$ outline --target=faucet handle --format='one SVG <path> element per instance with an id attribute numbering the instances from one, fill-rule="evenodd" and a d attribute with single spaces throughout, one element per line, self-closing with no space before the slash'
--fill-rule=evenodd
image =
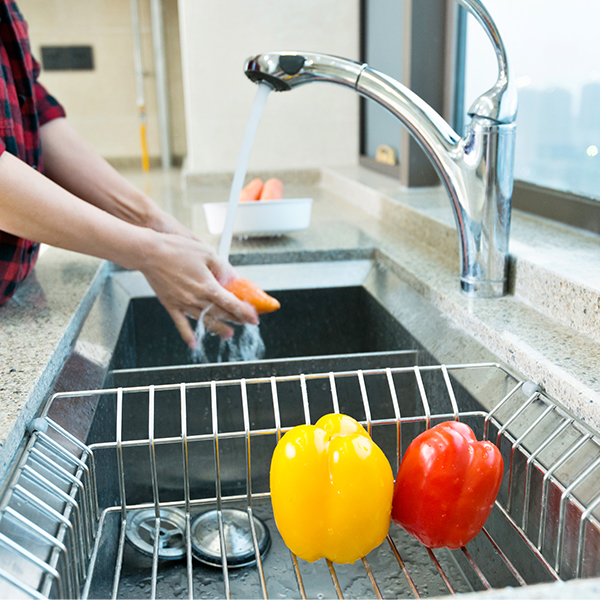
<path id="1" fill-rule="evenodd" d="M 457 0 L 476 20 L 483 28 L 487 34 L 494 48 L 498 64 L 498 77 L 496 83 L 487 91 L 475 100 L 468 111 L 469 115 L 490 119 L 498 123 L 512 123 L 516 120 L 517 108 L 517 97 L 516 88 L 510 74 L 506 51 L 498 30 L 490 14 L 480 0 Z"/>

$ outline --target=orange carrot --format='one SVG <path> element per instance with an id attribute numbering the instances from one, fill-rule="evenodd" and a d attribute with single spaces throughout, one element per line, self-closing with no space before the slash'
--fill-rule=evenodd
<path id="1" fill-rule="evenodd" d="M 235 295 L 240 300 L 245 301 L 254 306 L 259 314 L 272 312 L 280 308 L 279 301 L 267 294 L 253 282 L 245 278 L 237 277 L 229 281 L 224 287 Z"/>
<path id="2" fill-rule="evenodd" d="M 249 202 L 259 200 L 263 189 L 263 183 L 261 179 L 257 178 L 249 182 L 244 188 L 240 194 L 239 202 Z"/>
<path id="3" fill-rule="evenodd" d="M 266 181 L 264 185 L 260 196 L 260 200 L 279 200 L 283 198 L 283 185 L 280 179 L 275 178 L 271 178 Z"/>

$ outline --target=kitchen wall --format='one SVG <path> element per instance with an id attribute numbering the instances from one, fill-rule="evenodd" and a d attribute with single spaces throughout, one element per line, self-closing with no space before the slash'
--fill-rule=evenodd
<path id="1" fill-rule="evenodd" d="M 187 171 L 190 175 L 233 171 L 256 88 L 243 74 L 244 59 L 253 54 L 276 50 L 310 50 L 359 59 L 359 0 L 305 0 L 298 2 L 274 0 L 179 0 L 187 132 Z M 359 138 L 358 95 L 335 85 L 313 84 L 288 92 L 270 94 L 250 159 L 249 170 L 306 169 L 357 163 Z"/>
<path id="2" fill-rule="evenodd" d="M 71 123 L 102 155 L 121 166 L 139 166 L 141 153 L 138 113 L 136 103 L 130 4 L 129 0 L 18 0 L 18 6 L 29 24 L 32 49 L 36 58 L 41 59 L 40 45 L 92 45 L 96 67 L 90 71 L 44 71 L 40 79 L 65 107 Z M 186 152 L 185 128 L 177 0 L 162 0 L 168 66 L 171 138 L 172 154 L 181 158 Z M 149 154 L 157 159 L 160 154 L 149 0 L 139 0 L 148 123 Z"/>
<path id="3" fill-rule="evenodd" d="M 271 0 L 162 0 L 169 84 L 171 144 L 175 157 L 187 157 L 186 166 L 189 175 L 233 172 L 256 87 L 243 75 L 243 63 L 250 54 L 279 49 L 313 50 L 359 59 L 359 0 L 305 0 L 298 2 Z M 19 6 L 28 22 L 33 51 L 39 60 L 42 45 L 92 45 L 95 64 L 94 71 L 42 71 L 41 80 L 65 107 L 71 123 L 101 154 L 119 166 L 138 166 L 140 161 L 139 121 L 136 103 L 130 7 L 129 0 L 19 0 Z M 358 96 L 338 86 L 320 84 L 298 89 L 290 93 L 270 94 L 251 157 L 249 170 L 308 169 L 357 163 L 359 139 Z M 159 142 L 149 0 L 139 0 L 150 155 L 158 160 Z"/>

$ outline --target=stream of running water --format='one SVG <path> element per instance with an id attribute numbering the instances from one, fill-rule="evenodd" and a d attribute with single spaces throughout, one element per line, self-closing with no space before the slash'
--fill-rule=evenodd
<path id="1" fill-rule="evenodd" d="M 228 260 L 231 246 L 235 217 L 247 170 L 250 155 L 260 120 L 271 88 L 265 84 L 259 84 L 246 127 L 233 178 L 228 204 L 226 218 L 218 249 L 218 256 L 224 260 Z M 228 340 L 221 340 L 216 358 L 216 362 L 248 361 L 261 359 L 264 355 L 265 347 L 257 325 L 236 326 L 234 336 Z M 204 314 L 210 309 L 210 305 L 199 317 L 195 333 L 198 344 L 192 353 L 192 359 L 196 362 L 203 363 L 212 361 L 207 349 L 206 342 L 209 336 L 203 322 Z"/>
<path id="2" fill-rule="evenodd" d="M 220 258 L 227 260 L 229 256 L 233 232 L 233 228 L 241 191 L 242 191 L 250 155 L 260 120 L 271 88 L 265 84 L 259 84 L 257 93 L 254 100 L 246 127 L 233 178 L 228 204 L 226 219 L 220 241 L 218 252 Z"/>

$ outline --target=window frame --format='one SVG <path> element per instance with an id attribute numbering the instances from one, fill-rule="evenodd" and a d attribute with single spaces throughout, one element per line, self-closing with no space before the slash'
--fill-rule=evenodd
<path id="1" fill-rule="evenodd" d="M 402 82 L 434 106 L 459 134 L 464 131 L 464 104 L 474 99 L 464 98 L 466 54 L 467 11 L 454 0 L 403 0 L 406 12 L 404 37 L 403 58 L 409 81 Z M 600 235 L 600 199 L 538 184 L 524 180 L 515 179 L 512 200 L 512 205 L 514 209 Z M 431 163 L 404 127 L 402 133 L 412 141 L 403 140 L 400 165 L 394 166 L 377 163 L 375 159 L 365 155 L 366 138 L 365 108 L 366 98 L 360 97 L 360 147 L 359 164 L 396 178 L 406 187 L 424 187 L 439 184 L 438 176 L 416 177 L 425 167 L 424 160 Z M 435 72 L 430 71 L 420 76 L 411 67 L 414 57 L 432 53 L 430 42 L 432 35 L 444 36 L 444 42 L 440 45 L 445 55 L 443 62 L 433 60 Z M 366 31 L 366 21 L 368 17 L 367 0 L 360 0 L 360 60 L 366 62 L 367 48 Z M 443 106 L 436 106 L 419 87 L 424 79 L 438 81 L 437 94 L 443 96 Z M 413 5 L 420 12 L 413 17 Z M 440 16 L 445 24 L 440 27 Z M 431 60 L 425 62 L 431 64 Z"/>

